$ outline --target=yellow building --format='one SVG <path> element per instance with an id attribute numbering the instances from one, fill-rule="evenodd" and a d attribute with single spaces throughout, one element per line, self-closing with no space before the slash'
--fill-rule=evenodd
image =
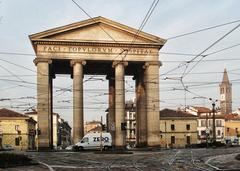
<path id="1" fill-rule="evenodd" d="M 58 113 L 53 113 L 52 116 L 52 131 L 53 148 L 55 149 L 60 148 L 64 148 L 69 145 L 71 144 L 71 128 L 68 124 L 68 123 L 63 120 Z M 37 122 L 38 122 L 38 114 L 36 110 L 33 110 L 35 111 L 25 113 L 25 115 L 26 115 L 32 118 Z M 38 126 L 37 123 L 35 128 L 37 131 L 38 127 Z M 38 136 L 36 136 L 36 143 L 38 140 Z"/>
<path id="2" fill-rule="evenodd" d="M 228 114 L 226 115 L 225 116 L 225 133 L 226 139 L 230 139 L 238 137 L 240 137 L 240 116 L 237 114 Z"/>
<path id="3" fill-rule="evenodd" d="M 179 111 L 168 109 L 164 109 L 160 111 L 160 141 L 161 147 L 165 147 L 182 148 L 187 146 L 188 145 L 197 143 L 197 119 L 198 117 L 189 113 L 185 112 L 179 110 Z"/>
<path id="4" fill-rule="evenodd" d="M 17 112 L 3 108 L 4 109 L 0 109 L 0 148 L 4 148 L 7 144 L 8 145 L 12 146 L 15 150 L 31 150 L 35 149 L 35 126 L 36 122 L 31 118 L 27 116 Z"/>

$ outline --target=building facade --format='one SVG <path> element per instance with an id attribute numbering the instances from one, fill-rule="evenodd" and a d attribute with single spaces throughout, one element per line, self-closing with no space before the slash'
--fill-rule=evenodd
<path id="1" fill-rule="evenodd" d="M 3 146 L 7 145 L 11 145 L 15 150 L 32 150 L 36 149 L 35 140 L 35 129 L 36 121 L 35 121 L 31 118 L 23 114 L 22 114 L 8 109 L 2 108 L 4 109 L 0 109 L 0 149 L 4 147 Z"/>
<path id="2" fill-rule="evenodd" d="M 213 139 L 213 115 L 205 115 L 203 114 L 199 116 L 198 121 L 198 128 L 197 126 L 198 132 L 198 137 L 199 143 L 207 142 L 206 141 L 207 139 L 210 143 Z M 224 115 L 216 115 L 215 118 L 215 129 L 216 141 L 219 142 L 224 142 L 225 134 L 225 119 Z"/>
<path id="3" fill-rule="evenodd" d="M 192 144 L 196 144 L 197 142 L 197 116 L 190 114 L 190 113 L 179 110 L 178 111 L 169 109 L 164 109 L 160 111 L 160 142 L 162 147 L 166 147 L 181 148 L 188 146 Z"/>
<path id="4" fill-rule="evenodd" d="M 126 144 L 131 147 L 134 147 L 136 144 L 136 102 L 135 104 L 134 100 L 131 100 L 126 102 L 125 110 L 125 114 L 126 130 Z"/>
<path id="5" fill-rule="evenodd" d="M 225 133 L 226 137 L 225 139 L 231 140 L 238 139 L 240 138 L 240 116 L 237 114 L 229 114 L 225 115 Z"/>
<path id="6" fill-rule="evenodd" d="M 220 106 L 221 114 L 231 114 L 232 112 L 232 85 L 229 80 L 228 76 L 227 71 L 225 68 L 224 70 L 222 82 L 219 86 L 220 90 Z"/>
<path id="7" fill-rule="evenodd" d="M 212 110 L 206 107 L 200 107 L 192 106 L 187 108 L 187 111 L 192 114 L 196 116 L 198 116 L 198 123 L 197 127 L 198 135 L 198 143 L 203 143 L 207 141 L 205 140 L 212 141 L 213 139 L 213 120 L 215 120 L 215 129 L 216 141 L 221 142 L 225 141 L 224 140 L 225 134 L 225 117 L 218 111 L 216 111 L 215 115 L 214 113 L 215 117 L 214 119 Z"/>
<path id="8" fill-rule="evenodd" d="M 55 149 L 62 144 L 65 146 L 65 144 L 69 144 L 69 138 L 64 139 L 66 138 L 61 139 L 61 136 L 67 137 L 71 137 L 71 129 L 67 127 L 69 126 L 70 128 L 69 124 L 66 128 L 63 129 L 67 129 L 67 131 L 63 131 L 61 130 L 62 128 L 61 122 L 64 122 L 63 119 L 61 119 L 59 114 L 55 113 L 53 113 L 52 116 L 52 134 L 53 148 L 55 148 Z M 32 118 L 38 123 L 38 114 L 36 110 L 34 111 L 25 113 L 25 115 L 26 115 Z M 36 142 L 40 141 L 39 140 L 39 136 L 43 133 L 40 131 L 38 131 L 39 135 L 38 133 L 36 137 Z M 34 129 L 39 130 L 38 125 L 37 123 Z M 66 134 L 68 135 L 62 135 L 62 133 Z M 63 142 L 63 140 L 65 140 L 68 142 Z M 65 126 L 66 124 L 62 125 Z M 58 141 L 61 140 L 61 142 Z"/>
<path id="9" fill-rule="evenodd" d="M 59 128 L 57 129 L 58 131 L 58 139 L 57 144 L 58 142 L 57 146 L 59 146 L 64 149 L 68 146 L 72 144 L 71 132 L 71 128 L 72 129 L 68 123 L 69 122 L 64 121 L 63 119 L 59 118 L 59 125 L 58 123 Z"/>

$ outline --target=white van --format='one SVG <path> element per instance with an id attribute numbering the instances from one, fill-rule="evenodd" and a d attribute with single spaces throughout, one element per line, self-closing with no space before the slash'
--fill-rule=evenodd
<path id="1" fill-rule="evenodd" d="M 81 141 L 75 144 L 75 148 L 76 150 L 91 149 L 100 149 L 101 143 L 102 143 L 102 147 L 105 151 L 106 150 L 112 147 L 112 138 L 110 133 L 102 133 L 102 142 L 100 140 L 100 133 L 88 133 L 83 137 Z"/>

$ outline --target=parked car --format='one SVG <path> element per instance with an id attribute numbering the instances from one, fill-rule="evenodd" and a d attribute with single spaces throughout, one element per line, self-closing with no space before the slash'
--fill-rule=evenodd
<path id="1" fill-rule="evenodd" d="M 6 144 L 2 146 L 2 150 L 7 151 L 13 150 L 15 149 L 11 146 L 13 145 Z"/>
<path id="2" fill-rule="evenodd" d="M 65 150 L 73 150 L 73 145 L 70 145 L 66 147 Z"/>

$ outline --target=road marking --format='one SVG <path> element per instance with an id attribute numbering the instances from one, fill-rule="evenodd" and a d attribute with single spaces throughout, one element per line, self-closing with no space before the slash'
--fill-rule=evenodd
<path id="1" fill-rule="evenodd" d="M 210 164 L 209 163 L 211 160 L 225 156 L 229 155 L 233 155 L 234 154 L 236 155 L 240 154 L 240 153 L 233 153 L 231 154 L 219 155 L 208 159 L 205 163 L 207 165 L 217 170 L 222 171 L 220 170 L 224 170 L 226 169 L 221 169 L 217 167 Z"/>
<path id="2" fill-rule="evenodd" d="M 39 163 L 47 167 L 50 171 L 54 171 L 54 169 L 49 165 L 45 163 L 38 161 Z"/>
<path id="3" fill-rule="evenodd" d="M 174 161 L 175 160 L 177 155 L 182 151 L 178 150 L 176 154 L 175 154 L 173 158 L 173 159 L 167 164 L 172 165 Z"/>
<path id="4" fill-rule="evenodd" d="M 201 169 L 208 171 L 212 171 L 203 167 L 201 167 L 195 163 L 194 156 L 193 155 L 193 151 L 191 149 L 190 153 L 191 151 L 191 160 L 193 165 L 198 169 L 203 170 Z"/>

